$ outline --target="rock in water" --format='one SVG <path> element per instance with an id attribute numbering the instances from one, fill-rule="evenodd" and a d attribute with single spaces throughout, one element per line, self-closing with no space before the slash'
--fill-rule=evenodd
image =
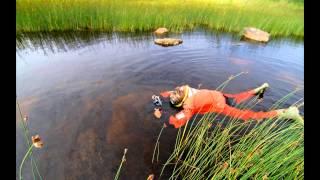
<path id="1" fill-rule="evenodd" d="M 153 33 L 157 34 L 161 35 L 159 34 L 164 34 L 168 32 L 168 30 L 169 29 L 165 28 L 161 27 L 163 28 L 159 28 Z"/>
<path id="2" fill-rule="evenodd" d="M 266 32 L 256 28 L 250 27 L 246 27 L 245 29 L 244 27 L 244 31 L 243 36 L 246 38 L 257 41 L 262 42 L 268 42 L 269 40 L 270 34 Z"/>
<path id="3" fill-rule="evenodd" d="M 157 44 L 163 46 L 173 46 L 181 44 L 183 41 L 181 39 L 167 38 L 163 38 L 161 39 L 156 39 L 154 40 L 155 44 Z"/>

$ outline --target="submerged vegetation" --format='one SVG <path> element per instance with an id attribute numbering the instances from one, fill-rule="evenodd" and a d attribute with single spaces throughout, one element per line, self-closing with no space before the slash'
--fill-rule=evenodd
<path id="1" fill-rule="evenodd" d="M 180 32 L 184 30 L 192 30 L 198 27 L 205 27 L 209 29 L 231 32 L 241 32 L 244 27 L 251 26 L 257 27 L 269 32 L 273 36 L 285 36 L 304 37 L 304 1 L 281 1 L 269 0 L 265 1 L 259 0 L 254 1 L 240 0 L 219 0 L 215 1 L 207 0 L 170 0 L 166 1 L 146 0 L 66 0 L 62 1 L 56 0 L 16 0 L 16 26 L 17 32 L 61 31 L 72 30 L 116 31 L 129 32 L 133 32 L 152 31 L 159 27 L 166 27 L 173 32 Z"/>
<path id="2" fill-rule="evenodd" d="M 161 174 L 170 166 L 172 170 L 170 179 L 262 179 L 303 179 L 304 175 L 304 126 L 291 120 L 275 119 L 270 119 L 257 123 L 253 121 L 245 122 L 235 119 L 225 118 L 221 120 L 217 114 L 207 114 L 199 120 L 189 121 L 185 127 L 179 129 L 176 139 L 175 148 L 162 169 Z M 273 109 L 282 105 L 294 92 L 293 92 L 274 104 Z M 250 103 L 243 105 L 239 108 L 247 108 L 251 109 L 258 101 L 254 98 Z"/>

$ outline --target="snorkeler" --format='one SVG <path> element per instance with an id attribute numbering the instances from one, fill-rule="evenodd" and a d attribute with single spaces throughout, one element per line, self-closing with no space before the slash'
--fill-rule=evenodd
<path id="1" fill-rule="evenodd" d="M 265 118 L 280 118 L 297 120 L 299 123 L 303 124 L 304 122 L 303 118 L 300 116 L 298 108 L 294 106 L 292 106 L 286 109 L 279 109 L 266 112 L 260 111 L 261 112 L 256 112 L 249 110 L 245 110 L 239 109 L 232 107 L 228 101 L 229 99 L 233 99 L 237 104 L 257 95 L 263 95 L 264 91 L 270 86 L 266 83 L 257 88 L 236 94 L 229 94 L 214 90 L 202 89 L 196 89 L 186 85 L 176 87 L 173 91 L 168 91 L 160 93 L 161 96 L 165 98 L 169 97 L 172 105 L 176 107 L 182 107 L 183 109 L 178 113 L 174 116 L 171 115 L 169 119 L 169 123 L 173 125 L 176 129 L 186 124 L 188 120 L 190 120 L 192 116 L 198 113 L 203 114 L 211 112 L 212 113 L 217 113 L 246 121 L 251 119 L 254 120 L 261 120 Z"/>

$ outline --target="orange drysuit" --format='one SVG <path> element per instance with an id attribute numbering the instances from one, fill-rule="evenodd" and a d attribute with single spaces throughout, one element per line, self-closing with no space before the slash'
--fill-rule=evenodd
<path id="1" fill-rule="evenodd" d="M 178 113 L 174 116 L 171 115 L 169 119 L 169 123 L 173 125 L 176 129 L 186 124 L 189 119 L 194 115 L 198 113 L 203 114 L 211 112 L 214 113 L 218 113 L 232 117 L 237 118 L 244 120 L 254 119 L 256 120 L 266 118 L 271 118 L 277 116 L 277 111 L 261 112 L 256 112 L 248 110 L 243 110 L 239 109 L 229 106 L 226 102 L 226 97 L 235 99 L 236 103 L 239 103 L 257 94 L 252 90 L 247 91 L 237 94 L 227 94 L 214 90 L 200 89 L 202 90 L 196 90 L 191 96 L 187 97 L 182 106 L 183 110 Z M 160 93 L 162 97 L 169 97 L 170 91 Z"/>

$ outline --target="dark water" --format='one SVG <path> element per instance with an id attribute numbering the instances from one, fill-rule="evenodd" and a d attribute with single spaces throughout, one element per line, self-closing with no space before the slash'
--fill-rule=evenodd
<path id="1" fill-rule="evenodd" d="M 239 41 L 239 37 L 228 34 L 208 33 L 201 31 L 191 33 L 173 34 L 169 36 L 182 38 L 184 43 L 178 46 L 165 48 L 153 44 L 153 34 L 103 34 L 99 33 L 31 34 L 17 37 L 16 44 L 16 74 L 17 96 L 24 115 L 29 115 L 29 126 L 32 134 L 40 134 L 44 141 L 45 145 L 43 149 L 35 151 L 34 156 L 38 159 L 39 169 L 44 179 L 113 179 L 121 159 L 124 148 L 128 148 L 127 160 L 122 169 L 120 179 L 145 179 L 151 172 L 158 174 L 160 166 L 151 164 L 153 149 L 164 119 L 158 120 L 152 116 L 153 106 L 151 102 L 151 94 L 158 94 L 163 90 L 171 89 L 177 85 L 188 84 L 195 87 L 202 83 L 201 88 L 214 89 L 229 77 L 243 71 L 250 72 L 235 79 L 225 88 L 224 92 L 235 93 L 258 86 L 265 82 L 269 83 L 271 87 L 266 91 L 263 102 L 257 105 L 253 110 L 265 110 L 282 97 L 296 89 L 304 86 L 304 42 L 285 39 L 279 39 L 263 44 Z M 174 143 L 176 130 L 172 128 L 165 128 L 160 140 L 160 164 L 165 162 Z M 19 165 L 26 150 L 26 146 L 21 132 L 19 116 L 17 116 L 16 154 L 17 170 L 18 175 Z M 282 107 L 286 107 L 304 97 L 303 89 L 289 99 Z M 25 179 L 32 179 L 32 175 L 29 161 L 27 161 L 23 170 Z"/>

